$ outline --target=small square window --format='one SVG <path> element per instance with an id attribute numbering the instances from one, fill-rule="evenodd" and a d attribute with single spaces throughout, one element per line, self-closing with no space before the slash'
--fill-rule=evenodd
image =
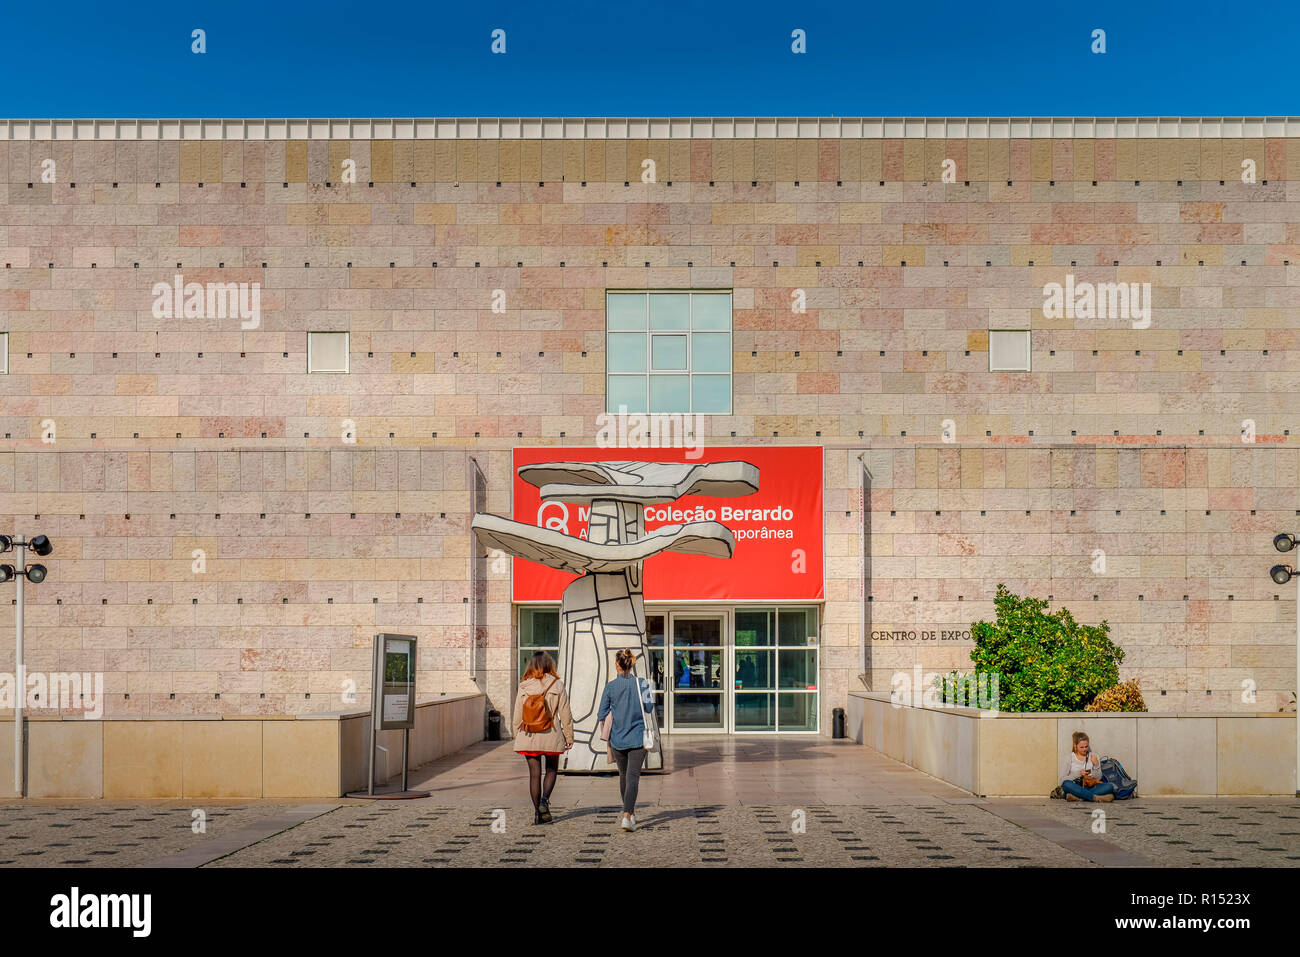
<path id="1" fill-rule="evenodd" d="M 989 330 L 989 371 L 1030 371 L 1030 330 Z"/>
<path id="2" fill-rule="evenodd" d="M 308 372 L 345 373 L 349 372 L 349 332 L 308 332 Z"/>

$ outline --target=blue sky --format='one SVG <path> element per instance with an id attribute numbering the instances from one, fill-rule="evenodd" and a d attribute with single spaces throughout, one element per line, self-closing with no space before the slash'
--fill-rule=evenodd
<path id="1" fill-rule="evenodd" d="M 149 0 L 120 4 L 74 0 L 60 5 L 12 4 L 4 17 L 5 53 L 0 59 L 0 115 L 10 117 L 188 117 L 914 115 L 1285 115 L 1299 113 L 1294 62 L 1300 39 L 1300 5 L 1292 3 L 1052 3 L 912 2 L 656 2 L 460 3 L 221 2 L 173 4 Z M 191 53 L 191 30 L 206 30 L 207 53 Z M 1106 53 L 1091 53 L 1092 30 L 1106 30 Z M 506 30 L 506 54 L 491 54 L 492 32 Z M 807 53 L 791 52 L 794 29 L 805 30 Z"/>

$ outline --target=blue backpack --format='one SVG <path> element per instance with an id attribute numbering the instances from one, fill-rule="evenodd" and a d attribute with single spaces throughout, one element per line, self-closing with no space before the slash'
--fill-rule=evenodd
<path id="1" fill-rule="evenodd" d="M 1127 775 L 1119 761 L 1110 757 L 1102 759 L 1100 763 L 1100 769 L 1103 780 L 1113 785 L 1115 789 L 1113 797 L 1117 800 L 1128 799 L 1134 795 L 1137 787 L 1137 781 Z"/>

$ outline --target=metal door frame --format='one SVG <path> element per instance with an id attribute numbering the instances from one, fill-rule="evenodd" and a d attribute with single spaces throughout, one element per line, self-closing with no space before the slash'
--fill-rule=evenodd
<path id="1" fill-rule="evenodd" d="M 665 732 L 677 734 L 732 734 L 734 722 L 732 684 L 725 679 L 734 672 L 732 630 L 732 606 L 699 606 L 687 605 L 667 607 L 661 611 L 666 616 L 665 631 Z M 680 729 L 676 728 L 674 710 L 675 682 L 669 682 L 673 673 L 674 625 L 678 618 L 720 620 L 720 645 L 722 653 L 720 686 L 718 690 L 722 722 L 721 727 L 707 728 L 690 727 Z"/>

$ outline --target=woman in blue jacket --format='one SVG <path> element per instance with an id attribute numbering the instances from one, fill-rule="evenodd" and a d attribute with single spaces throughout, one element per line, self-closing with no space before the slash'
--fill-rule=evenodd
<path id="1" fill-rule="evenodd" d="M 620 824 L 623 830 L 632 831 L 637 827 L 634 812 L 641 770 L 646 757 L 643 735 L 654 706 L 649 682 L 636 677 L 633 672 L 636 657 L 631 649 L 625 648 L 617 653 L 615 660 L 619 675 L 605 686 L 600 703 L 597 720 L 602 723 L 608 714 L 614 715 L 609 740 L 619 771 L 620 794 L 623 800 L 623 812 Z"/>

